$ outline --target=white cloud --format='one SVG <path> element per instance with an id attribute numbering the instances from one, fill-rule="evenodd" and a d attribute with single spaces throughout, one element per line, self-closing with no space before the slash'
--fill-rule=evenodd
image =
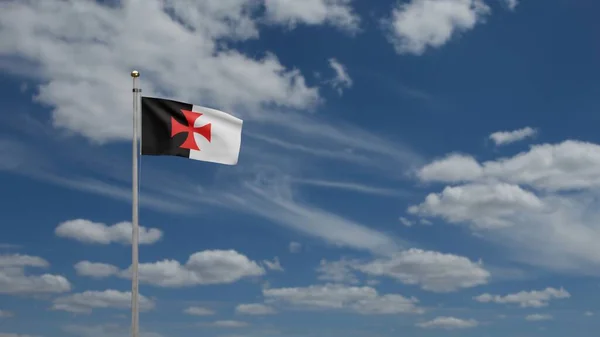
<path id="1" fill-rule="evenodd" d="M 120 337 L 127 336 L 130 330 L 129 326 L 120 324 L 110 323 L 111 324 L 89 325 L 76 325 L 74 324 L 63 326 L 62 330 L 71 335 L 79 337 Z M 142 325 L 142 329 L 139 333 L 141 337 L 163 337 L 159 333 L 147 331 L 143 329 L 143 323 Z"/>
<path id="2" fill-rule="evenodd" d="M 0 268 L 19 267 L 19 268 L 26 267 L 33 267 L 44 268 L 49 267 L 49 263 L 45 260 L 39 257 L 19 254 L 12 254 L 10 255 L 0 255 Z"/>
<path id="3" fill-rule="evenodd" d="M 102 223 L 98 223 L 83 219 L 76 219 L 63 222 L 55 229 L 55 234 L 60 237 L 69 238 L 85 243 L 101 244 L 105 245 L 113 243 L 127 244 L 131 244 L 132 226 L 131 222 L 122 222 L 109 226 Z M 155 228 L 146 228 L 140 225 L 139 232 L 139 244 L 152 244 L 158 242 L 162 237 L 162 231 Z"/>
<path id="4" fill-rule="evenodd" d="M 140 263 L 138 267 L 138 274 L 139 282 L 161 287 L 175 288 L 202 285 L 225 284 L 232 283 L 245 278 L 263 276 L 267 271 L 256 262 L 234 250 L 206 250 L 192 254 L 184 264 L 172 259 L 166 259 L 150 263 Z M 121 270 L 115 266 L 108 264 L 83 261 L 76 264 L 76 269 L 80 275 L 101 278 L 112 276 L 116 276 L 131 279 L 131 265 L 127 269 Z M 278 259 L 274 262 L 264 261 L 273 264 L 269 269 L 276 270 Z"/>
<path id="5" fill-rule="evenodd" d="M 504 1 L 509 9 L 511 10 L 515 10 L 519 3 L 519 1 L 517 0 L 504 0 Z"/>
<path id="6" fill-rule="evenodd" d="M 292 305 L 300 309 L 313 310 L 338 310 L 349 311 L 367 315 L 375 315 L 409 313 L 422 313 L 423 309 L 417 307 L 418 300 L 415 298 L 408 298 L 395 294 L 380 295 L 374 288 L 368 287 L 358 287 L 335 284 L 327 284 L 325 285 L 314 285 L 302 288 L 279 288 L 263 289 L 263 294 L 266 299 L 267 303 L 287 305 Z"/>
<path id="7" fill-rule="evenodd" d="M 302 245 L 300 243 L 296 242 L 290 242 L 289 247 L 289 251 L 292 253 L 299 253 L 301 250 L 302 249 Z"/>
<path id="8" fill-rule="evenodd" d="M 78 275 L 84 276 L 88 276 L 94 278 L 104 278 L 116 275 L 119 273 L 119 268 L 115 266 L 107 264 L 101 263 L 95 263 L 88 261 L 81 261 L 73 265 Z"/>
<path id="9" fill-rule="evenodd" d="M 537 130 L 530 127 L 526 127 L 524 128 L 512 131 L 500 131 L 490 134 L 489 138 L 494 141 L 495 144 L 499 146 L 508 144 L 526 139 L 534 136 L 537 134 Z"/>
<path id="10" fill-rule="evenodd" d="M 502 304 L 519 304 L 522 308 L 531 307 L 538 308 L 547 306 L 549 301 L 555 299 L 563 299 L 570 298 L 570 293 L 563 288 L 557 289 L 549 287 L 539 291 L 523 291 L 505 296 L 493 295 L 486 293 L 473 298 L 478 302 L 487 303 L 492 302 Z"/>
<path id="11" fill-rule="evenodd" d="M 270 270 L 280 271 L 284 271 L 284 269 L 281 265 L 279 260 L 278 257 L 275 257 L 273 261 L 265 260 L 263 260 L 263 262 L 267 267 Z"/>
<path id="12" fill-rule="evenodd" d="M 123 292 L 116 290 L 109 289 L 102 291 L 87 291 L 61 297 L 54 299 L 52 309 L 66 311 L 74 313 L 91 313 L 93 309 L 102 308 L 110 308 L 123 309 L 131 307 L 131 292 Z M 155 308 L 155 302 L 140 294 L 139 297 L 139 306 L 140 310 L 149 310 Z"/>
<path id="13" fill-rule="evenodd" d="M 486 176 L 520 184 L 525 184 L 538 189 L 553 191 L 591 189 L 600 186 L 600 172 L 596 171 L 600 166 L 600 146 L 592 143 L 572 140 L 568 140 L 558 144 L 544 144 L 532 146 L 530 150 L 519 154 L 511 158 L 506 158 L 484 163 L 484 169 Z"/>
<path id="14" fill-rule="evenodd" d="M 450 292 L 465 288 L 473 287 L 487 283 L 490 277 L 490 273 L 482 267 L 481 263 L 474 263 L 465 257 L 437 252 L 417 249 L 411 249 L 394 255 L 389 258 L 378 259 L 365 264 L 355 265 L 356 269 L 373 276 L 386 276 L 397 280 L 405 284 L 418 285 L 425 290 L 436 292 Z"/>
<path id="15" fill-rule="evenodd" d="M 408 227 L 412 227 L 414 224 L 414 222 L 409 220 L 408 219 L 404 217 L 400 217 L 399 220 L 404 226 Z"/>
<path id="16" fill-rule="evenodd" d="M 430 181 L 447 182 L 455 182 L 472 181 L 481 177 L 483 172 L 482 168 L 476 160 L 470 156 L 454 153 L 452 153 L 443 158 L 426 165 L 419 170 L 417 174 L 420 180 L 428 182 Z"/>
<path id="17" fill-rule="evenodd" d="M 0 318 L 7 318 L 14 317 L 14 313 L 6 310 L 0 310 Z"/>
<path id="18" fill-rule="evenodd" d="M 441 217 L 451 223 L 469 223 L 476 228 L 485 229 L 508 227 L 513 225 L 513 219 L 522 212 L 536 212 L 544 210 L 544 204 L 534 193 L 524 190 L 520 186 L 503 183 L 492 183 L 490 184 L 470 184 L 452 187 L 447 187 L 440 193 L 432 193 L 427 196 L 424 202 L 419 205 L 409 207 L 408 212 L 414 214 L 426 217 Z"/>
<path id="19" fill-rule="evenodd" d="M 346 67 L 334 58 L 330 58 L 329 63 L 330 67 L 335 71 L 335 76 L 329 82 L 334 89 L 341 95 L 342 95 L 344 89 L 352 87 L 353 82 L 347 71 Z"/>
<path id="20" fill-rule="evenodd" d="M 595 315 L 594 312 L 588 311 L 587 310 L 584 314 L 585 316 L 590 317 L 594 316 Z"/>
<path id="21" fill-rule="evenodd" d="M 392 11 L 391 17 L 387 23 L 389 27 L 389 39 L 399 54 L 409 53 L 419 55 L 424 53 L 427 48 L 437 48 L 447 43 L 455 35 L 472 29 L 486 17 L 492 10 L 481 0 L 412 0 L 406 3 L 400 1 Z"/>
<path id="22" fill-rule="evenodd" d="M 530 321 L 539 321 L 552 320 L 553 318 L 553 316 L 552 315 L 544 314 L 530 314 L 532 315 L 527 315 L 525 318 L 525 320 Z"/>
<path id="23" fill-rule="evenodd" d="M 506 248 L 506 256 L 513 260 L 554 271 L 587 275 L 598 275 L 600 263 L 600 227 L 596 220 L 600 214 L 597 188 L 600 184 L 600 145 L 572 140 L 567 140 L 560 143 L 535 145 L 528 150 L 511 157 L 497 159 L 480 164 L 472 160 L 481 169 L 479 174 L 470 175 L 471 182 L 464 185 L 446 187 L 442 192 L 430 194 L 423 203 L 409 208 L 409 213 L 439 217 L 451 223 L 469 225 L 478 237 L 491 241 Z M 456 181 L 449 172 L 456 171 L 452 159 L 448 159 L 442 164 L 436 163 L 428 165 L 448 168 L 428 175 L 426 180 L 452 182 Z"/>
<path id="24" fill-rule="evenodd" d="M 140 263 L 138 273 L 140 282 L 163 287 L 181 287 L 199 285 L 222 284 L 233 283 L 243 278 L 261 276 L 265 274 L 265 270 L 254 261 L 234 250 L 208 250 L 192 254 L 188 259 L 184 265 L 175 260 L 164 260 L 153 263 Z M 121 272 L 125 276 L 130 277 L 130 272 L 129 270 Z"/>
<path id="25" fill-rule="evenodd" d="M 235 311 L 240 314 L 255 315 L 267 315 L 274 314 L 277 312 L 273 308 L 265 305 L 263 304 L 256 303 L 252 304 L 241 304 L 236 307 Z"/>
<path id="26" fill-rule="evenodd" d="M 369 251 L 379 253 L 383 253 L 397 250 L 401 243 L 399 239 L 393 237 L 388 234 L 372 229 L 367 226 L 310 205 L 294 200 L 294 192 L 288 178 L 276 177 L 244 184 L 245 192 L 232 197 L 231 202 L 236 205 L 239 211 L 248 211 L 290 228 L 319 238 L 325 242 L 337 246 Z M 311 219 L 308 223 L 305 219 Z"/>
<path id="27" fill-rule="evenodd" d="M 600 186 L 600 146 L 593 143 L 571 140 L 567 140 L 557 144 L 542 144 L 532 146 L 529 150 L 508 158 L 501 158 L 494 161 L 488 161 L 481 164 L 471 157 L 450 155 L 443 159 L 427 165 L 420 169 L 418 175 L 421 180 L 453 183 L 461 181 L 490 180 L 501 180 L 508 183 L 528 185 L 536 189 L 548 191 L 569 191 L 587 189 L 593 189 Z"/>
<path id="28" fill-rule="evenodd" d="M 207 308 L 199 307 L 189 307 L 184 310 L 185 314 L 196 316 L 210 316 L 215 314 L 216 313 L 212 310 Z"/>
<path id="29" fill-rule="evenodd" d="M 50 265 L 47 261 L 39 257 L 16 254 L 10 255 L 0 255 L 0 294 L 12 294 L 25 295 L 46 294 L 61 293 L 71 291 L 71 283 L 63 276 L 50 274 L 34 275 L 30 275 L 25 272 L 26 267 L 46 268 Z"/>
<path id="30" fill-rule="evenodd" d="M 292 28 L 299 24 L 314 25 L 328 24 L 339 28 L 351 33 L 355 32 L 359 29 L 360 19 L 350 5 L 352 0 L 305 0 L 301 1 L 289 0 L 265 0 L 267 20 L 272 23 L 282 24 Z"/>
<path id="31" fill-rule="evenodd" d="M 332 282 L 336 283 L 357 284 L 360 282 L 353 272 L 353 266 L 357 262 L 344 259 L 337 261 L 328 261 L 324 259 L 320 261 L 320 265 L 317 267 L 317 271 L 319 274 L 318 279 L 322 281 Z"/>
<path id="32" fill-rule="evenodd" d="M 249 324 L 247 322 L 232 320 L 220 320 L 208 324 L 208 325 L 216 327 L 225 328 L 240 328 L 247 327 Z"/>
<path id="33" fill-rule="evenodd" d="M 438 317 L 430 321 L 419 323 L 416 325 L 422 328 L 440 328 L 449 330 L 456 329 L 460 329 L 473 328 L 479 325 L 477 321 L 473 319 L 466 320 L 453 317 Z"/>
<path id="34" fill-rule="evenodd" d="M 174 95 L 178 99 L 195 101 L 230 109 L 242 105 L 251 111 L 268 103 L 293 108 L 309 108 L 319 101 L 318 89 L 307 87 L 301 74 L 296 70 L 287 70 L 274 55 L 267 53 L 262 59 L 252 59 L 234 50 L 222 47 L 221 40 L 244 40 L 259 36 L 255 20 L 256 2 L 239 0 L 225 1 L 167 1 L 151 0 L 123 2 L 120 6 L 106 6 L 93 1 L 72 1 L 48 0 L 40 2 L 36 1 L 1 3 L 0 18 L 3 28 L 0 32 L 0 53 L 8 57 L 21 58 L 32 64 L 40 81 L 38 101 L 54 107 L 52 120 L 55 126 L 66 128 L 97 141 L 127 139 L 131 133 L 129 72 L 136 66 L 141 71 L 144 90 L 148 95 Z M 343 24 L 353 17 L 343 10 L 348 7 L 338 1 L 326 7 L 326 17 L 313 23 L 325 21 Z M 4 64 L 8 71 L 27 74 L 17 63 Z M 299 17 L 287 9 L 280 18 L 286 19 Z M 199 80 L 182 81 L 191 73 Z M 310 13 L 302 19 L 309 20 L 315 16 Z M 271 13 L 281 13 L 275 9 L 271 6 Z"/>

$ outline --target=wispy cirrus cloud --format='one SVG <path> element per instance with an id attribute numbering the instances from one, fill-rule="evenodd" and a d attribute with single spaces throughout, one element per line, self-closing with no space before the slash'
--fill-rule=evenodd
<path id="1" fill-rule="evenodd" d="M 188 182 L 175 185 L 161 183 L 168 172 L 148 168 L 144 174 L 148 178 L 156 176 L 158 180 L 148 179 L 148 183 L 142 182 L 141 205 L 146 207 L 161 206 L 158 210 L 187 215 L 191 212 L 206 211 L 206 206 L 225 208 L 266 218 L 272 222 L 307 234 L 336 245 L 376 251 L 395 249 L 400 241 L 356 222 L 325 210 L 296 200 L 296 191 L 292 181 L 273 165 L 265 171 L 269 166 L 262 166 L 257 169 L 251 167 L 242 167 L 240 174 L 234 172 L 227 175 L 229 183 L 221 185 L 219 189 L 211 192 L 210 197 L 204 197 L 192 189 L 197 188 L 205 188 L 193 182 L 193 178 L 184 172 L 179 179 Z M 50 157 L 46 158 L 42 155 L 42 165 L 47 160 L 47 169 L 38 169 L 36 151 L 16 152 L 8 156 L 17 160 L 31 161 L 31 165 L 27 165 L 28 169 L 20 169 L 20 165 L 3 169 L 16 174 L 23 174 L 33 178 L 67 187 L 105 196 L 119 200 L 131 200 L 131 188 L 119 181 L 127 179 L 125 173 L 114 172 L 120 178 L 103 176 L 95 172 L 99 168 L 85 171 L 95 177 L 92 181 L 87 178 L 76 180 L 67 177 L 70 171 L 53 165 Z M 126 161 L 122 159 L 115 159 L 110 163 L 114 166 L 127 166 Z M 81 165 L 76 162 L 82 158 L 75 158 L 70 161 L 82 169 Z M 314 219 L 308 226 L 303 219 L 307 217 Z M 4 149 L 15 149 L 12 143 Z M 103 154 L 99 151 L 95 161 Z M 14 142 L 20 146 L 26 146 L 20 142 Z M 266 171 L 273 174 L 264 175 Z M 231 181 L 238 181 L 234 185 Z M 268 185 L 263 184 L 268 180 Z"/>

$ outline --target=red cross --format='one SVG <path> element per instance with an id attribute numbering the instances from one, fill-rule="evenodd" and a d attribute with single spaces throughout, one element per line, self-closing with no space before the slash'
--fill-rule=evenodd
<path id="1" fill-rule="evenodd" d="M 182 109 L 181 111 L 184 115 L 188 125 L 183 125 L 176 120 L 171 116 L 171 138 L 180 133 L 185 132 L 187 133 L 187 137 L 183 144 L 181 144 L 180 148 L 192 150 L 200 150 L 196 142 L 194 136 L 194 132 L 201 135 L 210 142 L 211 140 L 211 123 L 205 125 L 200 127 L 194 127 L 195 121 L 204 114 Z"/>

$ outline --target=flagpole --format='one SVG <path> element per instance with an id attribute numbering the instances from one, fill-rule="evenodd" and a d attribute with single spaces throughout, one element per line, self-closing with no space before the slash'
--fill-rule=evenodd
<path id="1" fill-rule="evenodd" d="M 132 278 L 131 305 L 131 337 L 139 337 L 139 332 L 138 289 L 138 271 L 139 257 L 138 252 L 139 230 L 139 192 L 138 169 L 138 130 L 140 114 L 139 111 L 139 98 L 141 90 L 138 86 L 138 80 L 140 73 L 135 70 L 130 73 L 133 80 L 133 128 L 132 151 L 132 241 L 132 262 L 131 266 Z"/>

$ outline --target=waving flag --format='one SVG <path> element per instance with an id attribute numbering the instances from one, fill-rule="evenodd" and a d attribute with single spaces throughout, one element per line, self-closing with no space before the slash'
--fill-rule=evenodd
<path id="1" fill-rule="evenodd" d="M 241 134 L 243 121 L 225 112 L 197 105 L 159 98 L 141 97 L 142 134 L 141 151 L 142 155 L 165 155 L 185 157 L 191 159 L 228 165 L 237 165 L 241 144 Z"/>

